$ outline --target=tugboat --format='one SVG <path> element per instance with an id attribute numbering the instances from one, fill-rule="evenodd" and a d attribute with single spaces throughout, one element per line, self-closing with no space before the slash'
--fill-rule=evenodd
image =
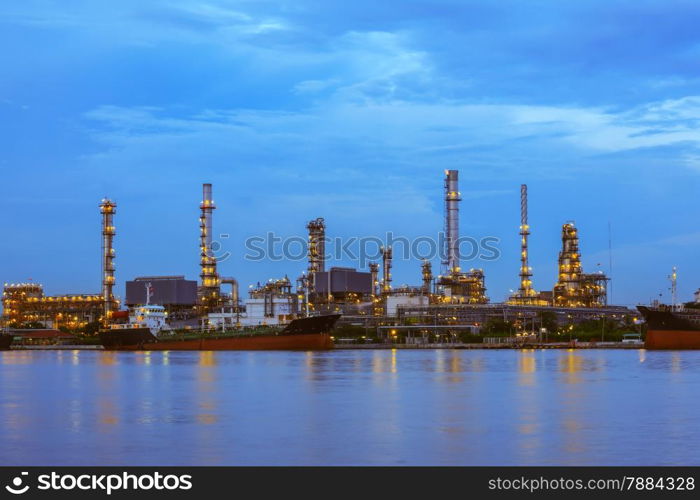
<path id="1" fill-rule="evenodd" d="M 700 349 L 700 310 L 687 310 L 681 311 L 665 306 L 653 309 L 643 306 L 637 307 L 647 323 L 647 330 L 645 344 L 645 349 L 656 350 L 677 350 Z"/>

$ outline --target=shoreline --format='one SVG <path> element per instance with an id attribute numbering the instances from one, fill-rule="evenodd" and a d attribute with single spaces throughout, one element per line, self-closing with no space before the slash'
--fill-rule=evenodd
<path id="1" fill-rule="evenodd" d="M 566 342 L 564 343 L 547 343 L 525 344 L 516 345 L 512 344 L 455 343 L 447 344 L 347 344 L 335 345 L 332 350 L 388 350 L 397 349 L 420 350 L 442 350 L 446 349 L 465 350 L 478 350 L 509 349 L 514 350 L 535 349 L 644 349 L 644 345 L 616 342 L 602 342 L 596 343 L 582 342 L 572 343 Z M 90 351 L 104 351 L 104 347 L 97 345 L 28 345 L 26 346 L 13 346 L 8 350 L 15 351 L 83 350 Z"/>

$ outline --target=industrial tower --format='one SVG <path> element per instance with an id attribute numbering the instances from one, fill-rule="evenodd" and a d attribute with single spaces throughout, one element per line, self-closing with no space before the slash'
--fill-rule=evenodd
<path id="1" fill-rule="evenodd" d="M 433 280 L 432 267 L 431 262 L 425 259 L 421 265 L 422 283 L 422 292 L 426 295 L 430 295 L 432 292 L 432 284 Z"/>
<path id="2" fill-rule="evenodd" d="M 116 233 L 113 219 L 116 212 L 116 203 L 109 199 L 104 198 L 99 205 L 102 216 L 102 299 L 103 305 L 102 322 L 105 326 L 109 324 L 113 312 L 117 309 L 118 305 L 113 293 L 113 289 L 115 282 L 114 274 L 115 270 L 114 262 L 115 256 L 115 252 L 113 246 L 113 240 Z"/>
<path id="3" fill-rule="evenodd" d="M 488 302 L 485 292 L 484 274 L 482 269 L 472 269 L 468 272 L 462 272 L 460 267 L 459 236 L 459 203 L 462 199 L 458 186 L 458 170 L 446 170 L 444 182 L 445 224 L 443 265 L 446 273 L 438 278 L 438 287 L 442 293 L 443 301 L 475 304 Z"/>
<path id="4" fill-rule="evenodd" d="M 518 291 L 509 298 L 508 303 L 519 305 L 547 305 L 546 301 L 540 299 L 538 292 L 532 287 L 532 270 L 529 265 L 528 239 L 530 234 L 530 229 L 528 221 L 528 205 L 527 184 L 521 184 L 520 199 L 521 221 L 520 227 L 521 247 L 520 284 Z"/>
<path id="5" fill-rule="evenodd" d="M 308 247 L 307 252 L 308 262 L 307 279 L 309 296 L 315 292 L 315 288 L 316 273 L 325 272 L 325 230 L 326 228 L 324 219 L 320 217 L 309 222 L 306 227 L 308 231 Z"/>
<path id="6" fill-rule="evenodd" d="M 200 217 L 200 261 L 201 273 L 200 271 L 201 285 L 199 291 L 199 295 L 200 305 L 203 313 L 207 313 L 219 305 L 220 301 L 220 280 L 217 270 L 217 261 L 212 250 L 213 212 L 216 207 L 212 197 L 212 184 L 206 182 L 203 186 L 203 196 L 200 205 L 201 212 Z"/>
<path id="7" fill-rule="evenodd" d="M 381 249 L 383 270 L 382 291 L 382 295 L 386 295 L 390 294 L 392 288 L 391 285 L 392 278 L 391 274 L 392 262 L 393 254 L 391 246 L 385 247 L 382 246 Z"/>
<path id="8" fill-rule="evenodd" d="M 562 227 L 562 249 L 559 254 L 558 265 L 558 280 L 553 290 L 554 305 L 569 307 L 598 307 L 607 305 L 607 297 L 606 293 L 608 277 L 601 272 L 592 274 L 583 273 L 580 256 L 578 231 L 573 222 L 567 222 Z"/>

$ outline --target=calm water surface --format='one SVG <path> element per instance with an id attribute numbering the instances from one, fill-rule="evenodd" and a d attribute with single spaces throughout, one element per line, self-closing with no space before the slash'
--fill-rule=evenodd
<path id="1" fill-rule="evenodd" d="M 480 465 L 557 464 L 679 464 L 700 465 L 700 352 L 649 352 L 642 350 L 519 351 L 383 350 L 363 351 L 342 350 L 322 353 L 276 352 L 178 352 L 120 353 L 81 351 L 0 351 L 0 464 L 8 465 L 363 464 L 476 464 Z"/>

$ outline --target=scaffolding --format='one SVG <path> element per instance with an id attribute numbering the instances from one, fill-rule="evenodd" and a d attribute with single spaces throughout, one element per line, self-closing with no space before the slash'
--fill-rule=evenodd
<path id="1" fill-rule="evenodd" d="M 603 273 L 584 273 L 582 268 L 580 255 L 578 231 L 573 222 L 567 222 L 562 227 L 562 249 L 559 254 L 558 265 L 558 280 L 553 290 L 554 305 L 566 307 L 600 307 L 607 305 L 607 283 L 610 279 Z"/>
<path id="2" fill-rule="evenodd" d="M 17 284 L 5 284 L 2 297 L 3 311 L 3 326 L 15 328 L 23 328 L 34 327 L 39 324 L 46 328 L 54 328 L 65 327 L 72 330 L 84 327 L 89 323 L 96 322 L 103 318 L 104 312 L 103 294 L 77 294 L 50 296 L 45 296 L 42 284 L 32 283 L 19 283 Z"/>

